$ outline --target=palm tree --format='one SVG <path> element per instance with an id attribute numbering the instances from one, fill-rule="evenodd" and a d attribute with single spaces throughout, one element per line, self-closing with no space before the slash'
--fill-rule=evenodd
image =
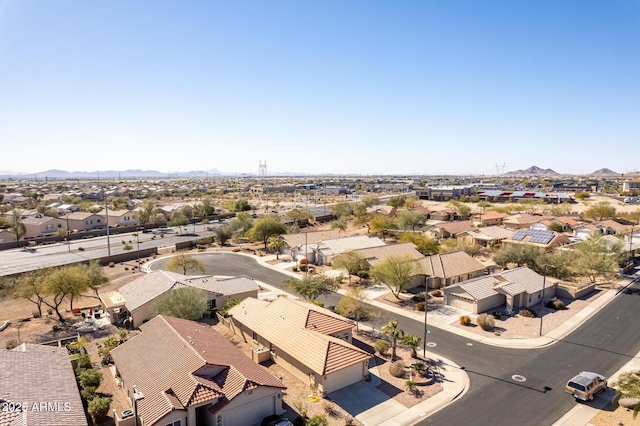
<path id="1" fill-rule="evenodd" d="M 276 254 L 276 260 L 280 259 L 279 258 L 279 255 L 281 248 L 285 246 L 285 242 L 282 240 L 277 236 L 272 236 L 269 240 L 269 248 L 275 252 Z"/>
<path id="2" fill-rule="evenodd" d="M 398 320 L 392 320 L 381 328 L 383 331 L 382 336 L 390 336 L 392 340 L 392 360 L 396 360 L 396 354 L 397 340 L 398 338 L 402 339 L 404 336 L 404 331 L 399 328 Z"/>
<path id="3" fill-rule="evenodd" d="M 411 350 L 411 357 L 413 358 L 417 358 L 417 354 L 416 350 L 418 346 L 419 347 L 422 342 L 422 338 L 414 334 L 411 334 L 404 336 L 402 341 L 404 345 L 408 346 Z"/>
<path id="4" fill-rule="evenodd" d="M 640 409 L 640 384 L 640 370 L 623 373 L 614 385 L 617 389 L 616 394 L 612 401 L 613 404 L 618 404 L 621 399 L 631 399 L 638 403 L 629 408 L 633 408 L 633 418 L 635 419 Z"/>
<path id="5" fill-rule="evenodd" d="M 426 372 L 428 371 L 426 364 L 422 362 L 418 362 L 411 365 L 411 369 L 415 371 L 424 377 Z"/>

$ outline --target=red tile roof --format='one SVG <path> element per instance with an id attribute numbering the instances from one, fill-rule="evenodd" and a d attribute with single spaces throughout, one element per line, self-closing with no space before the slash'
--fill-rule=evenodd
<path id="1" fill-rule="evenodd" d="M 140 326 L 142 333 L 112 351 L 112 356 L 121 375 L 126 388 L 130 389 L 134 384 L 145 396 L 138 404 L 138 410 L 146 425 L 153 425 L 171 411 L 210 401 L 220 408 L 243 391 L 260 386 L 284 388 L 281 382 L 263 367 L 253 362 L 224 337 L 205 324 L 161 315 Z"/>

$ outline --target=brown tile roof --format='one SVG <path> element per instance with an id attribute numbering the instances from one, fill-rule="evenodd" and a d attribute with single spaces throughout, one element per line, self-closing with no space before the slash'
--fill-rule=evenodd
<path id="1" fill-rule="evenodd" d="M 625 225 L 613 220 L 604 220 L 597 223 L 596 222 L 596 226 L 601 227 L 606 227 L 612 229 L 615 233 L 620 235 L 629 232 L 631 232 L 631 226 Z"/>
<path id="2" fill-rule="evenodd" d="M 242 324 L 276 346 L 276 351 L 282 351 L 302 363 L 316 373 L 324 375 L 366 360 L 371 359 L 371 355 L 344 341 L 322 333 L 349 329 L 353 327 L 354 323 L 327 310 L 308 303 L 286 298 L 279 298 L 272 302 L 261 301 L 253 298 L 248 298 L 228 311 L 233 317 L 233 321 Z M 318 322 L 321 317 L 323 322 Z"/>
<path id="3" fill-rule="evenodd" d="M 152 425 L 173 410 L 178 409 L 207 401 L 218 402 L 218 407 L 223 406 L 244 390 L 260 386 L 284 388 L 280 381 L 273 376 L 263 367 L 256 364 L 226 339 L 206 324 L 160 315 L 141 326 L 142 333 L 121 345 L 112 351 L 112 356 L 128 390 L 134 385 L 146 396 L 138 404 L 138 409 L 146 425 Z"/>
<path id="4" fill-rule="evenodd" d="M 445 222 L 437 225 L 440 229 L 444 230 L 452 235 L 456 235 L 462 232 L 470 230 L 475 228 L 475 225 L 469 220 L 463 221 Z"/>
<path id="5" fill-rule="evenodd" d="M 22 404 L 27 403 L 28 409 L 21 414 L 5 413 L 0 408 L 0 425 L 66 426 L 70 425 L 77 426 L 87 425 L 87 422 L 68 352 L 65 348 L 25 343 L 11 350 L 0 350 L 0 400 Z M 49 403 L 48 407 L 54 407 L 50 404 L 57 404 L 58 410 L 37 411 L 32 409 L 33 404 Z M 65 409 L 67 403 L 69 410 Z"/>
<path id="6" fill-rule="evenodd" d="M 553 219 L 556 220 L 556 221 L 567 225 L 572 228 L 576 226 L 580 225 L 580 222 L 571 217 L 564 216 L 560 216 Z"/>
<path id="7" fill-rule="evenodd" d="M 516 224 L 529 224 L 541 221 L 547 217 L 536 216 L 524 213 L 526 214 L 518 214 L 512 215 L 504 220 L 503 218 L 503 223 Z"/>
<path id="8" fill-rule="evenodd" d="M 488 220 L 503 219 L 509 216 L 509 214 L 490 210 L 483 213 L 478 213 L 474 215 L 473 214 L 474 219 L 480 220 L 481 221 Z"/>
<path id="9" fill-rule="evenodd" d="M 447 253 L 429 256 L 421 263 L 423 267 L 423 273 L 426 275 L 435 276 L 439 278 L 448 278 L 477 272 L 485 269 L 484 265 L 463 251 L 455 251 Z"/>

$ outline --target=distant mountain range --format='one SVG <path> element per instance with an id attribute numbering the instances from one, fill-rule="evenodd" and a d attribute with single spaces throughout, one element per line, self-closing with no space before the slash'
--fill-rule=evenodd
<path id="1" fill-rule="evenodd" d="M 526 169 L 511 171 L 504 174 L 501 176 L 508 177 L 552 177 L 556 176 L 557 177 L 565 175 L 550 169 L 543 169 L 537 166 L 532 166 Z M 596 170 L 596 171 L 585 175 L 594 176 L 613 176 L 620 174 L 607 168 Z"/>
<path id="2" fill-rule="evenodd" d="M 0 171 L 0 179 L 16 179 L 20 180 L 36 178 L 40 180 L 49 179 L 57 180 L 92 179 L 100 180 L 105 179 L 142 179 L 146 178 L 153 179 L 190 178 L 223 177 L 256 177 L 258 173 L 227 173 L 213 168 L 205 171 L 201 170 L 184 172 L 162 172 L 155 170 L 147 170 L 131 169 L 120 171 L 110 170 L 85 172 L 87 171 L 76 171 L 70 172 L 57 169 L 52 169 L 36 173 L 27 173 L 8 171 Z M 559 173 L 551 169 L 543 169 L 537 166 L 533 166 L 523 170 L 516 170 L 505 173 L 501 176 L 518 178 L 535 177 L 551 177 L 570 176 L 572 175 Z M 607 168 L 603 168 L 588 174 L 583 174 L 579 176 L 593 176 L 600 177 L 621 175 Z M 283 173 L 270 174 L 271 177 L 279 176 L 280 177 L 305 176 L 309 174 L 285 172 Z M 339 174 L 330 174 L 335 177 Z M 628 173 L 632 175 L 637 173 Z"/>

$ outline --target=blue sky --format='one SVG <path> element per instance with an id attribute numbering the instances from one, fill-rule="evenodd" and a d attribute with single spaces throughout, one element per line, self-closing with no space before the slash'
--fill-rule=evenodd
<path id="1" fill-rule="evenodd" d="M 64 1 L 0 0 L 0 141 L 4 155 L 0 170 L 34 173 L 52 168 L 74 171 L 153 169 L 165 172 L 216 169 L 227 172 L 258 172 L 259 161 L 267 161 L 269 172 L 389 174 L 493 174 L 497 163 L 512 171 L 535 165 L 564 173 L 587 173 L 606 167 L 620 173 L 639 170 L 640 122 L 640 1 L 540 0 L 301 1 Z"/>

